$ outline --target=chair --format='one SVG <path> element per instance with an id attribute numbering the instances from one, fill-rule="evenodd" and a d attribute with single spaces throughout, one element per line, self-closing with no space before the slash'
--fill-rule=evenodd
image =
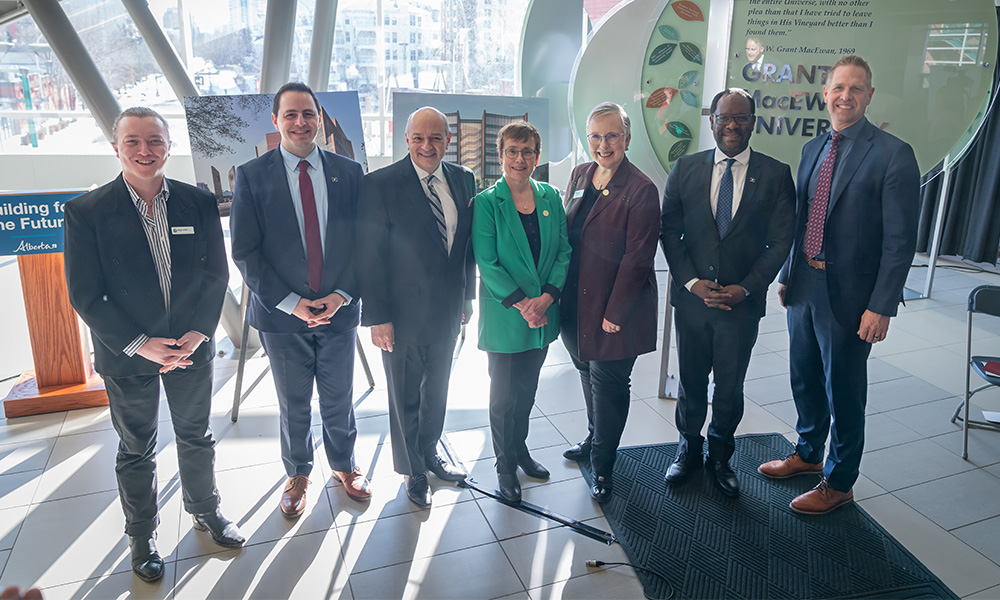
<path id="1" fill-rule="evenodd" d="M 974 394 L 995 386 L 1000 386 L 1000 376 L 992 375 L 985 370 L 985 366 L 990 360 L 1000 362 L 1000 357 L 986 356 L 972 356 L 973 313 L 980 313 L 996 317 L 1000 315 L 1000 286 L 982 285 L 973 289 L 968 296 L 968 319 L 965 396 L 956 408 L 950 422 L 962 421 L 963 427 L 963 444 L 962 459 L 968 459 L 968 432 L 970 427 L 1000 431 L 1000 425 L 983 420 L 971 420 L 969 416 L 971 399 Z M 987 383 L 971 390 L 971 374 L 973 370 Z"/>

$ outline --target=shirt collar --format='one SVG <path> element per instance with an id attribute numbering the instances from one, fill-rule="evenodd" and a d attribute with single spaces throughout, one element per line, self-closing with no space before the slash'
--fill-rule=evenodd
<path id="1" fill-rule="evenodd" d="M 123 176 L 123 181 L 124 181 L 133 203 L 140 212 L 145 213 L 146 209 L 142 199 Z M 169 197 L 169 191 L 166 177 L 164 176 L 161 189 L 153 200 L 155 201 L 157 197 L 162 196 L 165 203 Z"/>
<path id="2" fill-rule="evenodd" d="M 421 181 L 426 181 L 427 177 L 432 174 L 418 167 L 411 159 L 411 162 L 418 176 Z M 437 181 L 445 181 L 443 170 L 443 160 L 434 172 L 433 174 Z"/>
<path id="3" fill-rule="evenodd" d="M 735 159 L 737 164 L 744 166 L 748 164 L 751 152 L 752 151 L 749 146 L 736 156 L 731 157 L 722 152 L 717 146 L 715 150 L 714 165 L 723 162 L 727 159 L 731 158 Z"/>
<path id="4" fill-rule="evenodd" d="M 855 141 L 867 122 L 867 118 L 863 116 L 857 122 L 839 131 L 843 136 L 852 140 Z M 832 138 L 832 130 L 830 135 Z"/>
<path id="5" fill-rule="evenodd" d="M 279 144 L 279 150 L 281 154 L 283 162 L 287 170 L 292 171 L 296 171 L 300 161 L 305 160 L 309 162 L 310 166 L 314 169 L 318 169 L 320 158 L 318 145 L 314 145 L 312 152 L 305 158 L 301 158 L 291 153 Z"/>

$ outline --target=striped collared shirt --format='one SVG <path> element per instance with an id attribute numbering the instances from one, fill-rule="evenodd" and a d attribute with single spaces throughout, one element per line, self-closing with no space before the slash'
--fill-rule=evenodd
<path id="1" fill-rule="evenodd" d="M 167 214 L 167 202 L 170 194 L 164 177 L 162 190 L 152 199 L 153 215 L 149 216 L 146 203 L 125 180 L 126 186 L 138 213 L 148 242 L 162 293 L 166 310 L 169 315 L 170 310 L 171 264 L 169 228 Z M 138 336 L 123 352 L 128 356 L 133 356 L 138 349 L 149 340 L 149 336 L 144 333 Z"/>

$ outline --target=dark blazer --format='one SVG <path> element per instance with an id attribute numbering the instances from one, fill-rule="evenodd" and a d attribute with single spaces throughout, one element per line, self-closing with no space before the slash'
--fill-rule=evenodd
<path id="1" fill-rule="evenodd" d="M 657 288 L 654 265 L 659 229 L 658 191 L 653 183 L 625 158 L 605 188 L 610 194 L 600 195 L 588 216 L 581 234 L 582 249 L 580 258 L 577 326 L 579 359 L 584 361 L 625 359 L 655 350 L 657 338 Z M 564 200 L 569 229 L 581 204 L 582 197 L 574 197 L 576 190 L 586 189 L 590 182 L 597 165 L 590 161 L 573 169 Z M 621 326 L 621 332 L 606 334 L 601 327 L 604 319 Z"/>
<path id="2" fill-rule="evenodd" d="M 392 322 L 396 343 L 419 345 L 435 343 L 458 336 L 464 301 L 475 298 L 475 261 L 469 244 L 472 220 L 471 201 L 476 192 L 474 175 L 468 168 L 443 161 L 442 167 L 458 212 L 457 228 L 450 254 L 446 252 L 426 195 L 408 155 L 391 165 L 368 174 L 362 181 L 359 202 L 358 235 L 359 277 L 364 305 L 361 324 L 368 326 Z"/>
<path id="3" fill-rule="evenodd" d="M 751 151 L 741 201 L 726 236 L 720 239 L 710 199 L 715 149 L 679 158 L 667 179 L 661 215 L 660 239 L 671 273 L 671 305 L 694 310 L 710 310 L 701 299 L 686 289 L 684 284 L 695 278 L 715 281 L 721 285 L 739 284 L 749 292 L 748 299 L 732 308 L 750 317 L 759 318 L 765 314 L 767 289 L 786 260 L 791 246 L 795 213 L 794 187 L 789 166 L 761 153 Z"/>
<path id="4" fill-rule="evenodd" d="M 171 228 L 193 228 L 193 234 L 172 234 L 170 240 L 171 268 L 171 312 L 167 314 L 152 255 L 140 218 L 123 178 L 120 174 L 114 181 L 68 202 L 65 207 L 64 251 L 65 267 L 70 303 L 90 328 L 94 342 L 95 368 L 102 375 L 116 377 L 156 374 L 161 366 L 137 355 L 128 358 L 122 351 L 139 336 L 178 338 L 193 330 L 213 338 L 220 318 L 223 300 L 228 284 L 228 270 L 220 218 L 215 198 L 207 192 L 175 180 L 168 180 L 167 222 Z M 201 345 L 190 357 L 194 368 L 208 364 L 215 354 L 214 339 Z"/>
<path id="5" fill-rule="evenodd" d="M 916 246 L 920 173 L 912 148 L 906 143 L 866 121 L 830 193 L 824 239 L 824 251 L 829 298 L 835 318 L 845 328 L 856 330 L 866 309 L 885 316 L 895 316 Z M 801 247 L 808 218 L 808 182 L 824 145 L 829 138 L 828 133 L 804 144 L 798 173 L 797 216 L 793 250 L 778 279 L 787 286 L 786 303 L 796 292 L 793 266 L 805 258 Z"/>
<path id="6" fill-rule="evenodd" d="M 248 309 L 250 324 L 260 331 L 271 333 L 294 333 L 306 331 L 308 327 L 304 321 L 275 307 L 291 292 L 308 299 L 322 298 L 339 289 L 350 295 L 353 301 L 338 310 L 330 320 L 331 330 L 341 332 L 356 327 L 359 322 L 359 289 L 354 258 L 354 236 L 358 191 L 363 172 L 360 163 L 320 149 L 329 202 L 325 241 L 323 272 L 319 291 L 313 292 L 309 286 L 308 263 L 293 205 L 281 152 L 277 148 L 238 167 L 230 220 L 233 258 L 252 294 Z"/>

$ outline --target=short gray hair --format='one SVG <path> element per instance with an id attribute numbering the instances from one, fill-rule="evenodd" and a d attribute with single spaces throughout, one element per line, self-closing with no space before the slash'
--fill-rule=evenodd
<path id="1" fill-rule="evenodd" d="M 588 116 L 587 121 L 588 126 L 595 118 L 610 114 L 617 116 L 621 119 L 624 130 L 625 137 L 630 136 L 630 120 L 626 112 L 622 106 L 616 103 L 610 102 L 602 102 L 593 108 Z"/>
<path id="2" fill-rule="evenodd" d="M 159 120 L 167 134 L 167 138 L 169 141 L 169 128 L 167 122 L 164 117 L 154 110 L 146 107 L 131 107 L 122 111 L 116 118 L 113 124 L 112 131 L 112 143 L 117 145 L 117 136 L 120 123 L 125 117 L 148 118 L 155 118 Z"/>

